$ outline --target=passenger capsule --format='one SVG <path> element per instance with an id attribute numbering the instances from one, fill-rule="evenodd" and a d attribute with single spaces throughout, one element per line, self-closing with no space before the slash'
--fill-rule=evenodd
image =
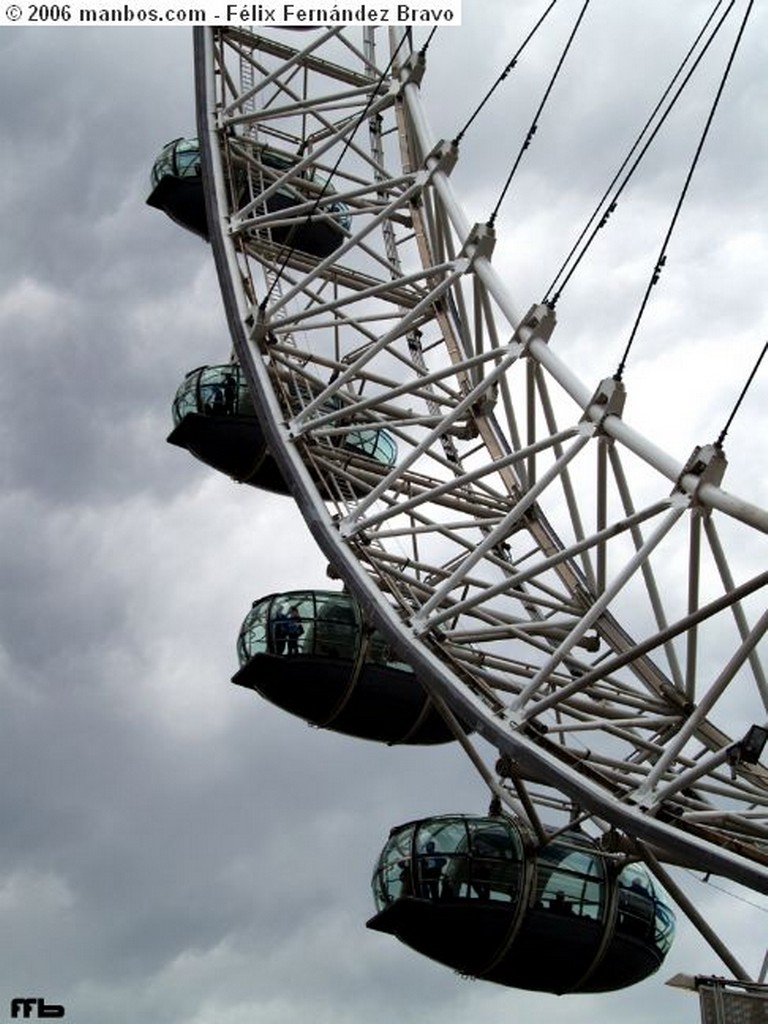
<path id="1" fill-rule="evenodd" d="M 504 817 L 449 815 L 412 822 L 393 829 L 374 870 L 373 891 L 378 912 L 368 923 L 369 928 L 394 935 L 409 947 L 463 974 L 517 988 L 553 993 L 602 992 L 623 988 L 643 980 L 659 968 L 672 943 L 676 917 L 643 865 L 609 859 L 590 838 L 573 829 L 558 834 L 542 846 L 521 822 Z"/>
<path id="2" fill-rule="evenodd" d="M 290 173 L 297 163 L 296 157 L 272 147 L 251 144 L 252 154 L 246 161 L 246 140 L 240 140 L 243 153 L 236 171 L 239 202 L 243 205 L 255 199 L 251 214 L 255 218 L 267 216 L 269 220 L 255 226 L 265 243 L 294 249 L 321 259 L 335 251 L 343 242 L 350 224 L 348 206 L 334 198 L 336 192 L 311 164 L 284 183 L 278 184 L 280 178 Z M 176 223 L 209 241 L 209 235 L 198 139 L 178 138 L 165 145 L 154 164 L 151 173 L 152 192 L 147 200 L 148 205 L 163 211 Z M 257 197 L 262 193 L 267 196 L 261 203 Z"/>
<path id="3" fill-rule="evenodd" d="M 199 145 L 197 139 L 178 138 L 170 142 L 164 147 L 155 161 L 151 173 L 152 192 L 147 200 L 147 204 L 166 213 L 174 222 L 207 240 L 209 236 L 201 169 Z"/>
<path id="4" fill-rule="evenodd" d="M 422 688 L 411 668 L 397 658 L 382 635 L 363 621 L 359 605 L 351 595 L 338 592 L 308 590 L 270 595 L 254 602 L 237 639 L 240 669 L 231 681 L 254 690 L 275 705 L 315 725 L 352 736 L 394 744 L 439 744 L 454 738 Z"/>
<path id="5" fill-rule="evenodd" d="M 244 375 L 236 362 L 221 365 L 203 366 L 189 372 L 177 391 L 172 408 L 174 429 L 167 439 L 171 444 L 184 448 L 207 465 L 224 473 L 243 483 L 276 493 L 289 494 L 289 489 L 274 459 L 268 449 Z M 351 459 L 370 461 L 379 469 L 393 465 L 397 455 L 397 447 L 390 434 L 383 430 L 362 426 L 343 435 L 339 445 Z M 349 482 L 355 493 L 365 492 L 368 487 Z"/>
<path id="6" fill-rule="evenodd" d="M 285 217 L 273 218 L 267 228 L 269 240 L 275 244 L 292 248 L 322 259 L 332 253 L 344 242 L 350 223 L 349 209 L 345 204 L 333 198 L 337 193 L 310 163 L 300 174 L 272 191 L 259 209 L 257 196 L 256 214 L 276 214 L 285 213 Z M 265 193 L 272 189 L 278 178 L 291 171 L 297 162 L 295 157 L 274 148 L 263 146 L 254 151 L 254 163 L 258 171 L 250 170 L 251 188 L 256 193 L 259 184 Z"/>
<path id="7" fill-rule="evenodd" d="M 289 490 L 277 465 L 269 452 L 244 376 L 237 362 L 222 365 L 202 366 L 187 373 L 174 398 L 172 409 L 174 428 L 167 439 L 169 443 L 184 448 L 205 464 L 237 480 L 275 493 L 288 494 Z"/>

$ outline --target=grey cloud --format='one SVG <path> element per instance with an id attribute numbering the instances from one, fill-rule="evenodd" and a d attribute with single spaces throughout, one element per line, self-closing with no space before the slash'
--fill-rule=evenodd
<path id="1" fill-rule="evenodd" d="M 253 598 L 281 588 L 328 585 L 324 563 L 290 502 L 237 487 L 166 443 L 172 394 L 188 368 L 227 357 L 228 343 L 209 250 L 144 205 L 150 163 L 165 140 L 194 131 L 190 33 L 183 30 L 6 31 L 0 39 L 0 79 L 4 152 L 0 197 L 4 235 L 0 256 L 1 537 L 0 691 L 3 695 L 0 898 L 0 974 L 5 1001 L 28 990 L 62 1002 L 78 1024 L 154 1021 L 158 1024 L 285 1024 L 302 1016 L 330 1024 L 409 1022 L 450 1024 L 507 1015 L 573 1023 L 621 1018 L 628 1024 L 694 1013 L 683 997 L 662 988 L 659 977 L 632 992 L 574 1002 L 468 983 L 363 926 L 371 912 L 370 870 L 391 825 L 425 814 L 484 808 L 486 793 L 458 750 L 391 750 L 312 730 L 231 685 L 236 631 Z M 614 142 L 611 131 L 596 132 L 584 152 L 578 125 L 585 111 L 574 104 L 563 149 L 544 142 L 500 223 L 497 261 L 535 294 L 597 181 L 597 156 Z M 459 115 L 499 67 L 539 5 L 487 3 L 465 13 L 465 28 L 435 37 L 426 86 L 435 89 L 434 115 L 449 138 Z M 477 217 L 485 216 L 506 169 L 515 91 L 467 136 L 456 178 Z M 754 204 L 766 151 L 758 133 L 747 134 L 757 102 L 756 86 L 739 93 L 722 130 L 723 148 L 708 172 L 714 185 L 738 140 L 746 145 L 739 193 L 714 214 L 698 200 L 718 231 Z M 565 345 L 597 345 L 617 327 L 595 295 L 603 287 L 625 304 L 623 282 L 605 282 L 595 270 L 571 302 L 579 327 L 563 327 Z M 672 970 L 716 969 L 716 961 L 684 937 L 669 960 Z M 760 268 L 755 266 L 744 316 L 758 315 Z M 594 92 L 623 115 L 600 68 Z M 656 4 L 647 35 L 660 34 L 669 8 Z M 548 210 L 526 236 L 526 210 L 542 202 Z M 584 180 L 574 184 L 565 155 L 574 152 L 583 165 Z M 756 913 L 745 927 L 745 944 L 761 934 Z M 766 223 L 751 214 L 750 228 L 762 237 Z M 461 104 L 440 102 L 462 85 Z"/>

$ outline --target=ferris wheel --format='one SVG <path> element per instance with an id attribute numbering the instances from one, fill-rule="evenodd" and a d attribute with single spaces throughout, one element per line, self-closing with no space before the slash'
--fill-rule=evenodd
<path id="1" fill-rule="evenodd" d="M 703 871 L 768 894 L 768 772 L 760 759 L 768 733 L 768 688 L 760 656 L 768 619 L 765 603 L 767 510 L 725 489 L 727 462 L 723 436 L 671 455 L 625 418 L 623 364 L 612 376 L 560 354 L 557 321 L 559 290 L 522 305 L 493 261 L 505 245 L 492 218 L 473 223 L 452 180 L 465 155 L 461 132 L 451 141 L 434 136 L 428 115 L 429 43 L 407 30 L 341 27 L 261 32 L 230 28 L 197 30 L 195 42 L 198 141 L 170 144 L 156 180 L 202 181 L 206 209 L 186 218 L 212 245 L 234 350 L 233 362 L 198 373 L 183 392 L 198 402 L 215 394 L 229 426 L 214 442 L 233 454 L 240 442 L 231 430 L 236 401 L 246 394 L 265 458 L 228 462 L 230 475 L 292 495 L 367 633 L 381 639 L 415 673 L 441 720 L 439 741 L 454 739 L 487 784 L 493 814 L 520 824 L 505 839 L 489 819 L 450 819 L 455 891 L 471 847 L 550 848 L 563 835 L 632 870 L 649 872 L 740 979 L 750 976 L 670 874 L 669 865 Z M 387 868 L 417 849 L 419 825 L 394 831 L 379 874 L 383 911 L 390 913 Z M 681 103 L 682 84 L 707 44 L 714 22 L 694 41 L 667 96 Z M 255 602 L 250 635 L 267 635 L 276 601 Z M 585 239 L 607 222 L 617 198 L 609 186 Z M 665 99 L 644 129 L 649 142 L 664 120 Z"/>

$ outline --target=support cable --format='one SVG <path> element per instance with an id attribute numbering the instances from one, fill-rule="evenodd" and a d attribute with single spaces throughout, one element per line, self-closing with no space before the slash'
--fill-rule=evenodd
<path id="1" fill-rule="evenodd" d="M 419 56 L 422 60 L 425 57 L 430 44 L 431 44 L 433 38 L 437 31 L 437 25 L 431 31 L 428 36 L 426 41 L 420 49 L 419 52 Z"/>
<path id="2" fill-rule="evenodd" d="M 614 376 L 614 380 L 621 381 L 628 356 L 649 300 L 651 290 L 657 283 L 666 261 L 666 252 L 694 174 L 728 78 L 750 14 L 755 0 L 750 0 L 745 12 L 704 127 L 659 254 L 646 290 L 628 341 Z"/>
<path id="3" fill-rule="evenodd" d="M 759 367 L 768 349 L 768 340 L 764 345 L 742 390 L 715 444 L 718 449 L 722 448 L 727 433 L 747 392 L 751 385 Z"/>
<path id="4" fill-rule="evenodd" d="M 558 1 L 552 0 L 549 5 L 526 37 L 504 69 L 485 95 L 459 132 L 454 138 L 452 144 L 457 147 L 460 143 L 464 135 L 482 110 L 498 87 L 515 67 L 519 58 L 528 44 Z"/>
<path id="5" fill-rule="evenodd" d="M 674 101 L 668 106 L 631 170 L 609 202 L 609 196 L 659 114 L 662 107 L 696 50 L 715 15 L 725 0 L 718 0 L 639 133 L 629 151 L 602 195 L 587 222 L 565 258 L 545 294 L 543 301 L 554 308 L 565 286 L 594 239 L 598 231 L 603 228 L 616 208 L 619 197 L 657 133 L 673 108 Z M 603 209 L 604 213 L 557 291 L 552 294 L 585 237 Z M 688 75 L 685 84 L 709 45 L 709 41 Z M 736 1 L 731 0 L 728 12 Z M 680 95 L 680 89 L 674 99 Z"/>
<path id="6" fill-rule="evenodd" d="M 525 152 L 529 147 L 538 127 L 538 121 L 555 84 L 590 2 L 590 0 L 584 0 L 584 3 L 560 57 L 543 96 L 524 141 L 510 171 L 494 208 L 487 223 L 489 228 L 493 228 L 498 213 Z"/>

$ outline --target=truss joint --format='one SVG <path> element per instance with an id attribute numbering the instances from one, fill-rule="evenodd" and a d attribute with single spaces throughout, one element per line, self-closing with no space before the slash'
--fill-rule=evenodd
<path id="1" fill-rule="evenodd" d="M 713 443 L 702 446 L 697 446 L 684 466 L 676 485 L 677 490 L 689 496 L 701 511 L 702 506 L 698 500 L 698 493 L 703 485 L 710 485 L 719 488 L 722 482 L 727 466 L 727 461 L 721 448 Z"/>
<path id="2" fill-rule="evenodd" d="M 480 258 L 490 260 L 496 243 L 496 235 L 492 227 L 486 223 L 476 223 L 471 229 L 462 247 L 461 254 L 467 257 L 473 262 Z"/>
<path id="3" fill-rule="evenodd" d="M 354 538 L 363 546 L 367 546 L 370 542 L 363 532 L 364 528 L 364 524 L 354 515 L 349 515 L 343 518 L 339 517 L 335 517 L 336 524 L 339 536 L 343 541 L 349 541 Z"/>
<path id="4" fill-rule="evenodd" d="M 415 51 L 408 55 L 399 68 L 399 80 L 393 86 L 397 92 L 401 92 L 409 83 L 420 87 L 426 68 L 426 60 L 424 55 L 419 51 Z"/>
<path id="5" fill-rule="evenodd" d="M 453 171 L 458 159 L 458 149 L 454 144 L 446 140 L 440 140 L 432 149 L 425 158 L 421 172 L 417 176 L 417 183 L 423 187 L 435 173 L 440 172 L 448 176 Z"/>
<path id="6" fill-rule="evenodd" d="M 582 417 L 582 421 L 588 421 L 594 424 L 598 429 L 602 429 L 607 418 L 614 416 L 621 419 L 626 399 L 626 391 L 622 382 L 613 378 L 605 378 L 599 384 Z"/>
<path id="7" fill-rule="evenodd" d="M 556 325 L 556 317 L 554 309 L 546 303 L 534 303 L 522 319 L 514 332 L 513 339 L 522 345 L 525 350 L 534 339 L 538 340 L 547 345 Z"/>

